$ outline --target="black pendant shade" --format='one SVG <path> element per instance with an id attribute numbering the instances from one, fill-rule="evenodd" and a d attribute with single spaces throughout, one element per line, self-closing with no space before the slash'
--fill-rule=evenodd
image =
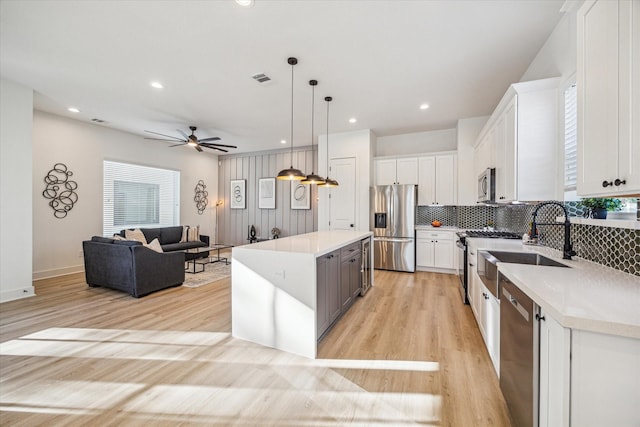
<path id="1" fill-rule="evenodd" d="M 290 57 L 287 61 L 291 66 L 291 126 L 290 130 L 291 150 L 291 160 L 293 164 L 293 126 L 294 100 L 293 93 L 294 73 L 293 68 L 298 62 L 296 58 Z M 291 164 L 290 168 L 282 170 L 279 172 L 276 178 L 279 180 L 302 180 L 306 178 L 306 177 L 300 170 L 296 169 Z"/>

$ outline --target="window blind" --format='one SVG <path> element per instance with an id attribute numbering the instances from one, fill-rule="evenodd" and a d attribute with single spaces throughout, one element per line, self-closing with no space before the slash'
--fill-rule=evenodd
<path id="1" fill-rule="evenodd" d="M 565 116 L 564 139 L 564 146 L 565 150 L 564 159 L 564 192 L 576 190 L 577 170 L 577 95 L 576 84 L 574 83 L 564 91 Z"/>
<path id="2" fill-rule="evenodd" d="M 103 236 L 109 237 L 123 229 L 145 227 L 153 228 L 179 225 L 179 195 L 180 171 L 170 170 L 104 160 L 103 191 Z"/>

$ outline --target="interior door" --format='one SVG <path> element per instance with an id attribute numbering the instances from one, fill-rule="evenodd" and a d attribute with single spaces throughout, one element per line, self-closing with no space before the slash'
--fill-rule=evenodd
<path id="1" fill-rule="evenodd" d="M 356 194 L 356 181 L 355 158 L 342 158 L 340 159 L 332 159 L 330 162 L 330 177 L 338 181 L 339 186 L 330 189 L 329 201 L 330 215 L 330 230 L 355 230 Z"/>

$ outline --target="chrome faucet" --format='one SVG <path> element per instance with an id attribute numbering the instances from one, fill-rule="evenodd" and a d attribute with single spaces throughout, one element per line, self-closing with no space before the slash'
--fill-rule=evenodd
<path id="1" fill-rule="evenodd" d="M 560 225 L 564 225 L 564 236 L 563 259 L 571 260 L 572 255 L 573 256 L 577 254 L 573 249 L 570 234 L 570 222 L 568 213 L 564 205 L 556 201 L 546 201 L 548 202 L 543 202 L 537 205 L 532 215 L 533 218 L 531 230 L 532 234 L 531 238 L 537 237 L 537 225 L 552 225 L 556 226 Z M 537 223 L 536 220 L 539 209 L 548 205 L 556 205 L 562 207 L 565 217 L 564 224 L 555 223 Z"/>

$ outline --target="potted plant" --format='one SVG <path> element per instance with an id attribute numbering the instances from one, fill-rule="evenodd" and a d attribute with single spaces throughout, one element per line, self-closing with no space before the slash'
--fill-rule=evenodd
<path id="1" fill-rule="evenodd" d="M 597 219 L 606 219 L 608 211 L 616 211 L 621 210 L 623 204 L 621 200 L 616 198 L 586 198 L 579 201 L 579 206 L 586 208 L 585 215 Z"/>

